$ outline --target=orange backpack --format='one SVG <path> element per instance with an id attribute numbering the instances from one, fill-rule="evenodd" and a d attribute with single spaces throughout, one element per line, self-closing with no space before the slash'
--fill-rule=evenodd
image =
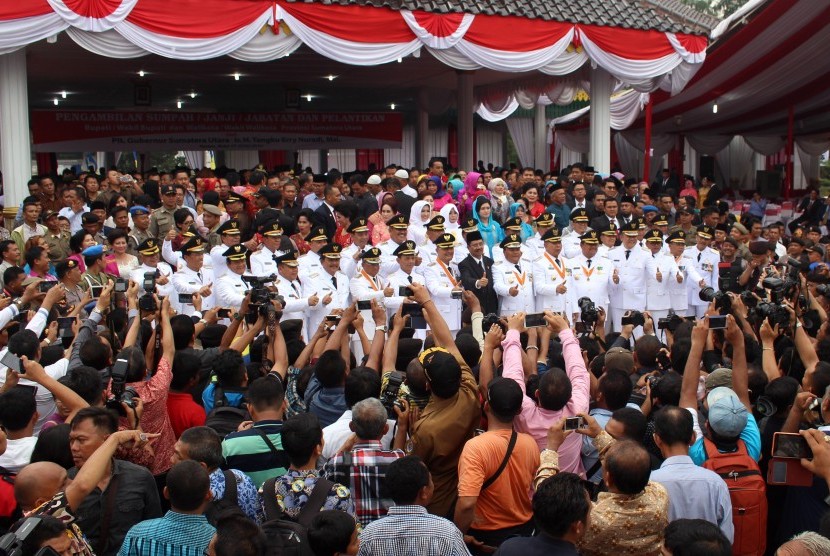
<path id="1" fill-rule="evenodd" d="M 707 458 L 702 467 L 713 471 L 721 477 L 727 485 L 731 497 L 734 529 L 733 555 L 760 556 L 764 554 L 766 546 L 766 530 L 768 509 L 766 495 L 766 485 L 758 464 L 749 454 L 743 440 L 737 440 L 738 451 L 722 454 L 711 440 L 704 438 L 704 446 Z"/>

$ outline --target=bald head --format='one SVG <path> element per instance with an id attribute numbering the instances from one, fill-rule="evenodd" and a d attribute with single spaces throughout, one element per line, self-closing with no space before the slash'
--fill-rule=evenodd
<path id="1" fill-rule="evenodd" d="M 606 473 L 611 476 L 607 480 L 609 488 L 613 492 L 631 495 L 641 493 L 648 483 L 650 475 L 650 456 L 644 447 L 636 441 L 627 440 L 621 442 L 617 442 L 610 447 L 607 454 L 605 464 Z"/>
<path id="2" fill-rule="evenodd" d="M 66 470 L 57 464 L 50 462 L 36 462 L 25 466 L 16 477 L 14 488 L 15 497 L 23 511 L 30 511 L 51 498 L 63 488 L 67 478 Z"/>

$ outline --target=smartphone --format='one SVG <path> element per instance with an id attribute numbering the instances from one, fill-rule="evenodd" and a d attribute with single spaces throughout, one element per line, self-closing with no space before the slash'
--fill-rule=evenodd
<path id="1" fill-rule="evenodd" d="M 101 295 L 103 290 L 103 286 L 97 285 L 99 286 L 91 286 L 91 289 L 92 297 L 96 299 L 101 297 Z"/>
<path id="2" fill-rule="evenodd" d="M 38 390 L 37 386 L 31 385 L 17 384 L 14 388 L 22 389 L 30 393 L 30 395 L 34 398 L 36 397 Z"/>
<path id="3" fill-rule="evenodd" d="M 64 337 L 71 337 L 73 333 L 72 328 L 75 322 L 76 317 L 57 317 L 58 326 L 58 330 L 59 336 Z"/>
<path id="4" fill-rule="evenodd" d="M 372 306 L 371 304 L 371 300 L 358 300 L 357 303 L 357 309 L 361 311 L 366 310 L 371 310 Z"/>
<path id="5" fill-rule="evenodd" d="M 181 304 L 193 304 L 193 294 L 180 294 L 182 293 L 178 294 L 178 302 Z"/>
<path id="6" fill-rule="evenodd" d="M 725 329 L 727 325 L 727 319 L 726 315 L 717 315 L 708 317 L 709 323 L 709 329 L 712 330 L 721 329 Z"/>
<path id="7" fill-rule="evenodd" d="M 55 284 L 56 286 L 56 282 L 44 281 L 39 282 L 39 292 L 41 293 L 45 293 L 49 291 Z"/>
<path id="8" fill-rule="evenodd" d="M 114 293 L 126 293 L 128 285 L 127 280 L 125 280 L 120 278 L 116 280 L 114 287 Z"/>
<path id="9" fill-rule="evenodd" d="M 404 302 L 402 305 L 402 315 L 409 315 L 412 317 L 423 317 L 423 312 L 422 307 L 417 303 L 410 303 Z"/>
<path id="10" fill-rule="evenodd" d="M 231 310 L 229 309 L 218 309 L 217 314 L 218 318 L 230 318 L 231 316 Z"/>
<path id="11" fill-rule="evenodd" d="M 414 295 L 414 293 L 412 289 L 406 286 L 400 286 L 398 289 L 398 295 L 404 297 L 409 297 Z"/>
<path id="12" fill-rule="evenodd" d="M 526 314 L 525 318 L 524 323 L 525 328 L 529 328 L 542 327 L 547 326 L 544 317 L 544 313 L 534 313 L 532 314 Z"/>
<path id="13" fill-rule="evenodd" d="M 25 374 L 25 370 L 22 365 L 21 359 L 14 354 L 7 350 L 6 352 L 0 361 L 3 365 L 21 374 Z"/>
<path id="14" fill-rule="evenodd" d="M 426 319 L 422 316 L 414 315 L 410 317 L 409 327 L 415 330 L 424 330 L 427 328 L 427 324 Z"/>
<path id="15" fill-rule="evenodd" d="M 808 470 L 801 465 L 800 461 L 792 459 L 784 459 L 772 457 L 769 463 L 767 478 L 767 483 L 774 485 L 800 486 L 809 487 L 813 485 L 814 475 Z"/>
<path id="16" fill-rule="evenodd" d="M 812 450 L 804 437 L 797 433 L 788 433 L 778 432 L 774 434 L 771 455 L 776 458 L 809 459 L 813 458 Z"/>
<path id="17" fill-rule="evenodd" d="M 461 291 L 452 291 L 451 294 L 451 299 L 456 300 L 462 299 L 463 295 L 462 297 L 463 292 Z"/>
<path id="18" fill-rule="evenodd" d="M 585 423 L 584 418 L 580 416 L 570 417 L 565 419 L 564 430 L 575 430 L 585 428 Z"/>
<path id="19" fill-rule="evenodd" d="M 326 322 L 334 323 L 338 323 L 341 319 L 342 317 L 339 315 L 326 315 L 325 318 Z"/>

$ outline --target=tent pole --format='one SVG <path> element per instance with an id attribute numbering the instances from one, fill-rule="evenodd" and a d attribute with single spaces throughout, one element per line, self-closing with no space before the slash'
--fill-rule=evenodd
<path id="1" fill-rule="evenodd" d="M 794 185 L 793 177 L 794 167 L 794 105 L 789 105 L 788 110 L 787 139 L 786 150 L 786 175 L 783 194 L 785 199 L 789 199 Z"/>
<path id="2" fill-rule="evenodd" d="M 645 126 L 644 149 L 644 160 L 642 180 L 648 182 L 650 178 L 651 138 L 652 140 L 652 103 L 650 98 L 645 107 Z"/>
<path id="3" fill-rule="evenodd" d="M 589 131 L 590 139 L 590 163 L 599 173 L 608 174 L 611 166 L 610 159 L 610 144 L 611 140 L 610 125 L 610 98 L 613 91 L 613 84 L 609 73 L 600 66 L 591 70 L 590 119 L 590 127 Z"/>
<path id="4" fill-rule="evenodd" d="M 0 56 L 0 167 L 4 173 L 5 195 L 5 217 L 12 220 L 16 215 L 17 209 L 24 197 L 28 196 L 26 184 L 32 176 L 31 165 L 31 150 L 27 85 L 26 48 L 21 48 L 13 52 Z"/>

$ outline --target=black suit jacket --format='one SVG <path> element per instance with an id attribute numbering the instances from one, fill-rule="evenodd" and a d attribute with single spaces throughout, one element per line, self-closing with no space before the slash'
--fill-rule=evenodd
<path id="1" fill-rule="evenodd" d="M 495 261 L 484 255 L 482 259 L 485 266 L 488 285 L 481 288 L 476 288 L 475 282 L 480 279 L 483 275 L 481 268 L 472 257 L 469 255 L 458 264 L 462 282 L 464 288 L 473 292 L 479 300 L 484 314 L 494 313 L 498 314 L 498 297 L 493 286 L 493 280 L 492 267 Z"/>
<path id="2" fill-rule="evenodd" d="M 330 241 L 333 238 L 337 228 L 337 224 L 331 212 L 326 204 L 324 203 L 315 210 L 314 218 L 318 226 L 323 226 Z"/>
<path id="3" fill-rule="evenodd" d="M 609 219 L 603 214 L 593 218 L 590 222 L 591 229 L 596 231 L 600 231 L 608 229 Z M 622 220 L 619 215 L 615 218 L 618 228 L 622 226 Z"/>

